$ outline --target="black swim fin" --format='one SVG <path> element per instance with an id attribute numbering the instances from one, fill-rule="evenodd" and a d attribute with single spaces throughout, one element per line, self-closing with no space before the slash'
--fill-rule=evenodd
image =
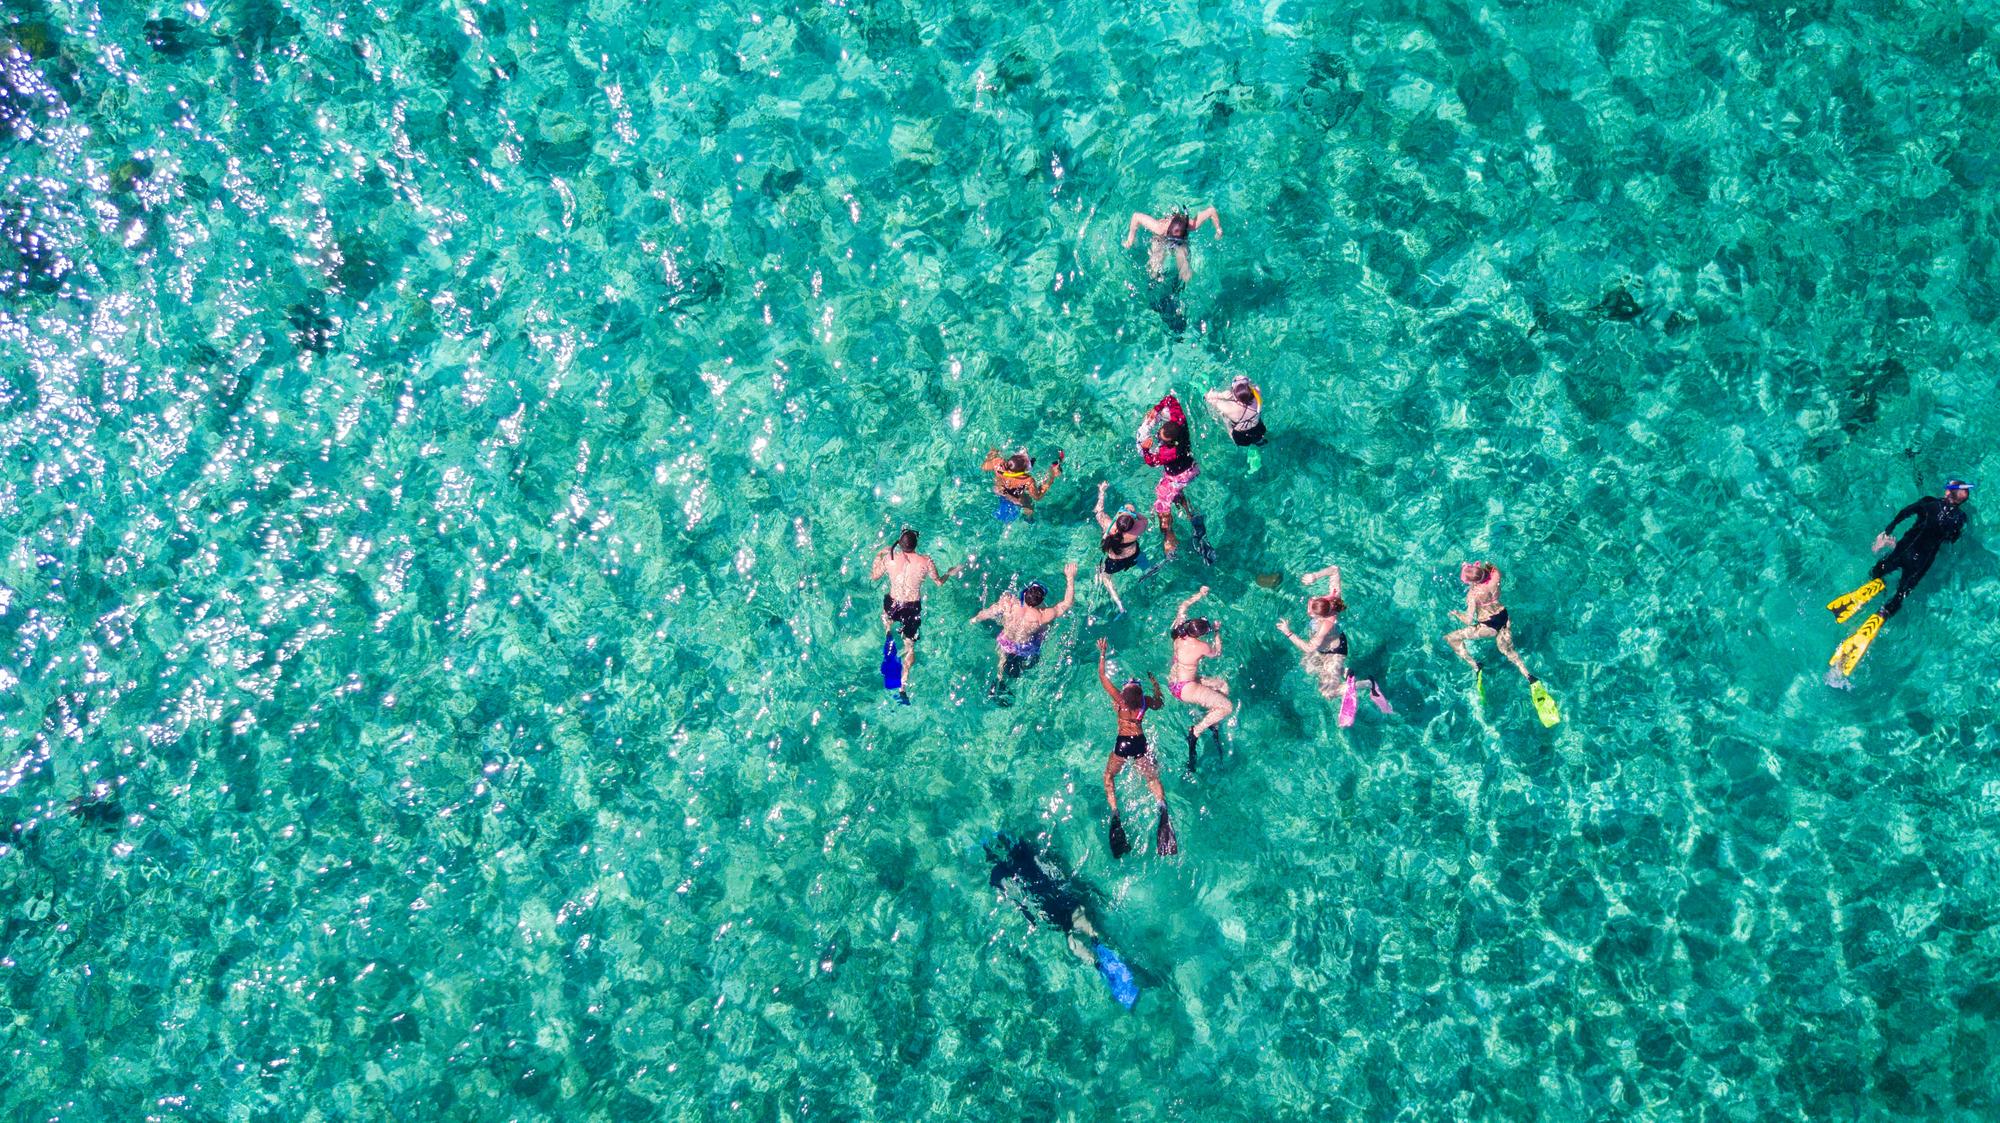
<path id="1" fill-rule="evenodd" d="M 1163 802 L 1158 804 L 1159 819 L 1156 828 L 1156 853 L 1160 856 L 1174 856 L 1178 851 L 1177 839 L 1172 829 L 1167 805 Z"/>
<path id="2" fill-rule="evenodd" d="M 1211 565 L 1215 564 L 1216 552 L 1207 539 L 1205 516 L 1190 510 L 1188 515 L 1192 531 L 1192 546 L 1195 553 L 1206 563 Z"/>
<path id="3" fill-rule="evenodd" d="M 1109 843 L 1112 856 L 1116 859 L 1122 858 L 1131 848 L 1120 815 L 1116 812 L 1112 813 L 1109 828 Z"/>
<path id="4" fill-rule="evenodd" d="M 1196 773 L 1196 758 L 1198 743 L 1198 735 L 1190 730 L 1187 735 L 1188 756 L 1186 766 L 1186 775 L 1191 778 Z"/>

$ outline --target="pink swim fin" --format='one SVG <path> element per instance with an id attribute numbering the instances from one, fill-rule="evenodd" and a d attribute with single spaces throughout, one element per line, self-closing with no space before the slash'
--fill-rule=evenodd
<path id="1" fill-rule="evenodd" d="M 1337 721 L 1338 725 L 1343 728 L 1351 726 L 1355 720 L 1357 709 L 1357 693 L 1355 679 L 1350 674 L 1346 680 Z"/>
<path id="2" fill-rule="evenodd" d="M 1382 714 L 1394 714 L 1393 708 L 1381 691 L 1379 683 L 1370 681 L 1370 700 Z"/>

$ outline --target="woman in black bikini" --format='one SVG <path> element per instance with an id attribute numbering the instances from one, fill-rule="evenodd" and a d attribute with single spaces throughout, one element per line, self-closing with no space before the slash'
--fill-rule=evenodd
<path id="1" fill-rule="evenodd" d="M 1305 670 L 1316 677 L 1321 695 L 1330 701 L 1338 698 L 1346 682 L 1346 660 L 1349 649 L 1347 637 L 1339 625 L 1339 616 L 1347 608 L 1342 596 L 1338 566 L 1306 575 L 1301 580 L 1308 585 L 1323 577 L 1330 581 L 1327 595 L 1308 598 L 1308 612 L 1314 623 L 1310 638 L 1299 637 L 1281 618 L 1275 626 L 1304 654 L 1303 665 Z"/>
<path id="2" fill-rule="evenodd" d="M 1140 771 L 1154 795 L 1159 815 L 1156 830 L 1156 852 L 1164 857 L 1177 852 L 1177 843 L 1171 827 L 1156 759 L 1147 741 L 1143 727 L 1144 713 L 1164 705 L 1164 695 L 1157 680 L 1148 673 L 1154 690 L 1149 698 L 1135 677 L 1120 687 L 1114 687 L 1107 670 L 1108 642 L 1100 637 L 1098 641 L 1100 684 L 1110 699 L 1116 715 L 1117 735 L 1104 772 L 1104 787 L 1111 814 L 1109 843 L 1115 859 L 1130 849 L 1120 817 L 1114 779 L 1129 761 Z"/>
<path id="3" fill-rule="evenodd" d="M 1104 532 L 1100 545 L 1105 557 L 1094 580 L 1108 592 L 1120 615 L 1126 611 L 1111 576 L 1137 567 L 1143 572 L 1148 568 L 1141 541 L 1150 521 L 1138 514 L 1132 505 L 1126 504 L 1115 517 L 1106 515 L 1104 507 L 1105 497 L 1110 483 L 1101 481 L 1094 515 Z"/>
<path id="4" fill-rule="evenodd" d="M 1302 582 L 1308 586 L 1323 578 L 1329 582 L 1327 594 L 1308 598 L 1308 612 L 1314 623 L 1310 639 L 1299 637 L 1282 618 L 1276 626 L 1303 654 L 1303 669 L 1315 676 L 1321 695 L 1329 701 L 1340 700 L 1338 723 L 1344 727 L 1353 722 L 1357 698 L 1363 686 L 1372 703 L 1385 714 L 1394 712 L 1375 680 L 1355 680 L 1348 671 L 1349 641 L 1339 622 L 1347 606 L 1343 598 L 1339 566 L 1330 566 L 1323 570 L 1303 575 Z"/>
<path id="5" fill-rule="evenodd" d="M 1247 376 L 1236 375 L 1227 391 L 1208 391 L 1203 398 L 1215 413 L 1228 427 L 1233 442 L 1240 447 L 1256 446 L 1265 442 L 1268 433 L 1261 417 L 1262 402 L 1259 390 Z"/>
<path id="6" fill-rule="evenodd" d="M 1527 668 L 1514 647 L 1508 611 L 1500 602 L 1501 572 L 1489 562 L 1465 562 L 1461 568 L 1461 580 L 1467 587 L 1466 611 L 1450 614 L 1468 625 L 1447 635 L 1445 639 L 1459 657 L 1480 672 L 1480 664 L 1467 650 L 1468 640 L 1492 636 L 1500 653 L 1515 666 L 1531 685 L 1539 681 Z"/>

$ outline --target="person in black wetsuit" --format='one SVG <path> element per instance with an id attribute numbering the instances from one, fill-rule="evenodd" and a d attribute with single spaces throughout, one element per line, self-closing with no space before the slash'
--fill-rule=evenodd
<path id="1" fill-rule="evenodd" d="M 1942 496 L 1924 496 L 1899 511 L 1874 543 L 1874 550 L 1891 550 L 1871 567 L 1869 582 L 1827 604 L 1838 624 L 1846 621 L 1886 587 L 1884 578 L 1891 572 L 1900 572 L 1897 589 L 1879 610 L 1867 616 L 1857 630 L 1837 647 L 1830 661 L 1837 674 L 1830 673 L 1829 682 L 1843 686 L 1846 675 L 1851 674 L 1882 625 L 1899 610 L 1903 601 L 1923 578 L 1944 544 L 1959 540 L 1968 518 L 1962 507 L 1969 497 L 1971 484 L 1953 477 L 1945 486 Z M 1908 532 L 1898 539 L 1893 532 L 1906 518 L 1914 520 Z"/>
<path id="2" fill-rule="evenodd" d="M 1891 550 L 1870 569 L 1870 582 L 1828 606 L 1843 621 L 1885 587 L 1883 580 L 1890 572 L 1901 572 L 1896 591 L 1878 612 L 1884 620 L 1896 614 L 1902 603 L 1929 570 L 1943 544 L 1959 540 L 1968 518 L 1961 505 L 1968 499 L 1971 485 L 1955 478 L 1948 481 L 1942 496 L 1925 496 L 1901 509 L 1874 542 L 1874 550 Z M 1893 533 L 1904 520 L 1914 518 L 1912 527 L 1900 540 Z"/>
<path id="3" fill-rule="evenodd" d="M 1029 842 L 1001 833 L 985 844 L 988 858 L 994 862 L 988 883 L 1019 908 L 1031 923 L 1050 923 L 1063 932 L 1070 951 L 1085 963 L 1095 965 L 1096 959 L 1082 940 L 1097 940 L 1098 934 L 1087 917 L 1085 896 L 1065 872 L 1052 871 Z"/>
<path id="4" fill-rule="evenodd" d="M 1885 618 L 1893 616 L 1909 593 L 1927 572 L 1942 545 L 1959 540 L 1967 520 L 1962 504 L 1969 498 L 1970 486 L 1961 480 L 1953 479 L 1948 482 L 1942 497 L 1923 497 L 1899 511 L 1875 542 L 1876 549 L 1891 547 L 1891 553 L 1871 568 L 1870 577 L 1881 578 L 1891 571 L 1900 571 L 1898 588 L 1880 612 Z M 1908 533 L 1899 541 L 1892 532 L 1904 519 L 1913 517 L 1914 521 Z"/>
<path id="5" fill-rule="evenodd" d="M 1085 891 L 1068 874 L 1045 859 L 1030 843 L 1000 832 L 984 840 L 985 855 L 993 864 L 988 883 L 1001 895 L 1016 905 L 1032 924 L 1046 922 L 1064 931 L 1070 952 L 1094 968 L 1107 985 L 1114 1000 L 1128 1010 L 1134 1007 L 1140 993 L 1132 972 L 1115 951 L 1105 944 L 1087 916 Z"/>

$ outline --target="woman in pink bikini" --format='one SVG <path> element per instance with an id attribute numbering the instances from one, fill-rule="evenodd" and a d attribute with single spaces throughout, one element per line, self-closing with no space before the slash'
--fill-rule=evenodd
<path id="1" fill-rule="evenodd" d="M 1218 625 L 1206 618 L 1188 619 L 1188 610 L 1210 591 L 1204 586 L 1180 604 L 1171 630 L 1172 652 L 1167 685 L 1169 693 L 1176 699 L 1204 709 L 1206 713 L 1187 733 L 1188 760 L 1186 770 L 1190 777 L 1195 771 L 1197 742 L 1202 731 L 1213 730 L 1235 711 L 1226 680 L 1218 676 L 1198 676 L 1202 659 L 1219 656 L 1222 652 Z M 1214 734 L 1216 745 L 1220 750 L 1220 735 Z"/>

